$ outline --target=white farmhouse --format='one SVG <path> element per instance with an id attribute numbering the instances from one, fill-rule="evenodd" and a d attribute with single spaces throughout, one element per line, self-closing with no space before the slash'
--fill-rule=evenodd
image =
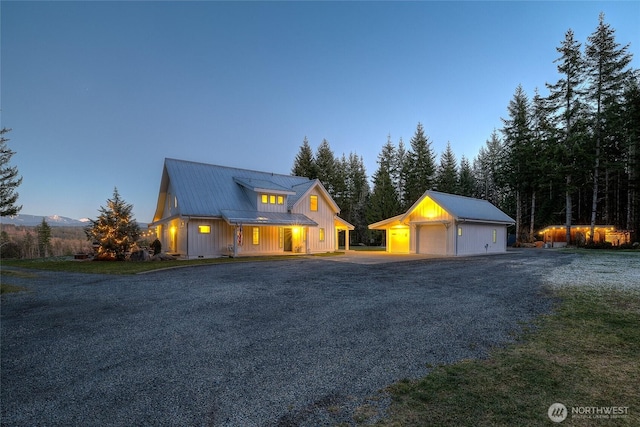
<path id="1" fill-rule="evenodd" d="M 405 213 L 370 225 L 369 229 L 386 231 L 386 251 L 392 253 L 409 253 L 454 256 L 506 252 L 507 236 L 507 227 L 515 223 L 515 221 L 488 201 L 484 200 L 427 190 Z"/>
<path id="2" fill-rule="evenodd" d="M 246 255 L 331 252 L 337 249 L 338 233 L 342 231 L 347 233 L 345 241 L 349 242 L 348 233 L 355 227 L 338 217 L 339 208 L 319 180 L 311 180 L 307 178 L 172 159 L 165 159 L 156 211 L 150 227 L 155 230 L 164 251 L 186 259 Z"/>

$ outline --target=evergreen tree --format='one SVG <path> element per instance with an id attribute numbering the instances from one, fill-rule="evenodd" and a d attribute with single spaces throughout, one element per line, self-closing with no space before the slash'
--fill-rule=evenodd
<path id="1" fill-rule="evenodd" d="M 625 82 L 629 80 L 630 74 L 628 66 L 633 56 L 628 53 L 628 46 L 621 47 L 615 40 L 615 30 L 604 22 L 604 14 L 600 13 L 599 24 L 595 32 L 589 36 L 586 48 L 586 66 L 589 79 L 589 97 L 596 110 L 593 123 L 595 146 L 593 154 L 593 190 L 591 210 L 591 226 L 590 241 L 593 242 L 595 226 L 598 208 L 600 171 L 602 158 L 607 156 L 606 150 L 611 149 L 604 144 L 612 139 L 611 133 L 607 133 L 605 124 L 618 116 L 618 109 L 624 89 Z M 601 153 L 604 148 L 605 153 Z"/>
<path id="2" fill-rule="evenodd" d="M 377 222 L 399 214 L 401 209 L 396 190 L 392 178 L 396 155 L 395 148 L 392 143 L 388 140 L 378 157 L 378 169 L 373 177 L 373 188 L 368 206 L 367 217 L 369 223 Z"/>
<path id="3" fill-rule="evenodd" d="M 426 190 L 433 188 L 436 168 L 435 163 L 435 158 L 430 142 L 424 132 L 422 124 L 418 123 L 415 133 L 410 142 L 411 148 L 407 156 L 405 194 L 406 204 L 411 205 L 423 195 Z"/>
<path id="4" fill-rule="evenodd" d="M 316 152 L 315 161 L 317 173 L 317 177 L 332 197 L 337 194 L 336 187 L 340 185 L 338 183 L 339 179 L 336 179 L 337 165 L 337 161 L 333 152 L 327 140 L 323 139 L 322 143 L 318 147 Z"/>
<path id="5" fill-rule="evenodd" d="M 406 189 L 407 165 L 408 153 L 402 138 L 401 136 L 398 143 L 398 146 L 396 150 L 396 166 L 395 164 L 396 173 L 395 177 L 396 190 L 400 204 L 403 210 L 408 209 L 413 202 L 409 202 L 406 200 L 405 187 Z"/>
<path id="6" fill-rule="evenodd" d="M 640 73 L 636 73 L 630 80 L 625 91 L 624 111 L 623 111 L 625 135 L 625 153 L 624 160 L 627 178 L 626 211 L 624 227 L 633 232 L 635 236 L 640 236 Z"/>
<path id="7" fill-rule="evenodd" d="M 560 133 L 555 155 L 554 169 L 563 174 L 565 194 L 565 213 L 566 243 L 571 244 L 570 230 L 573 220 L 573 194 L 579 184 L 575 179 L 576 172 L 584 168 L 580 161 L 584 149 L 585 135 L 584 104 L 580 101 L 584 95 L 585 73 L 585 67 L 580 48 L 580 43 L 575 40 L 573 31 L 570 29 L 566 32 L 564 41 L 556 49 L 561 56 L 553 62 L 558 63 L 557 69 L 561 77 L 556 84 L 545 84 L 550 92 L 546 102 L 550 121 L 555 124 Z"/>
<path id="8" fill-rule="evenodd" d="M 38 250 L 39 256 L 42 258 L 46 258 L 47 254 L 51 255 L 52 251 L 51 242 L 51 228 L 43 217 L 41 224 L 36 227 Z"/>
<path id="9" fill-rule="evenodd" d="M 369 193 L 369 185 L 362 157 L 354 153 L 350 153 L 348 158 L 344 164 L 344 169 L 346 173 L 346 194 L 344 206 L 341 206 L 341 212 L 340 216 L 355 226 L 352 236 L 357 242 L 365 242 L 368 231 L 367 224 L 366 210 Z"/>
<path id="10" fill-rule="evenodd" d="M 504 206 L 502 202 L 504 197 L 502 188 L 499 184 L 499 173 L 503 147 L 496 130 L 494 130 L 489 138 L 486 142 L 484 147 L 481 147 L 478 154 L 474 160 L 473 165 L 474 176 L 476 181 L 476 186 L 475 197 L 487 200 L 498 207 Z"/>
<path id="11" fill-rule="evenodd" d="M 458 171 L 456 158 L 448 141 L 445 151 L 440 155 L 440 163 L 435 180 L 437 191 L 453 194 L 458 194 Z"/>
<path id="12" fill-rule="evenodd" d="M 504 156 L 502 166 L 504 181 L 515 194 L 516 202 L 516 211 L 515 215 L 516 225 L 516 242 L 520 244 L 522 240 L 522 221 L 523 199 L 531 190 L 529 185 L 532 174 L 528 164 L 534 153 L 532 145 L 532 136 L 529 100 L 520 84 L 508 106 L 509 118 L 503 120 L 504 126 L 502 130 L 504 137 Z"/>
<path id="13" fill-rule="evenodd" d="M 318 178 L 316 165 L 313 153 L 306 136 L 305 137 L 298 153 L 295 158 L 292 170 L 292 175 L 297 176 L 306 177 L 310 179 L 314 179 Z"/>
<path id="14" fill-rule="evenodd" d="M 473 173 L 471 165 L 467 158 L 463 155 L 461 158 L 459 171 L 458 176 L 458 194 L 469 197 L 472 197 L 474 194 L 474 190 L 476 186 L 476 182 Z"/>
<path id="15" fill-rule="evenodd" d="M 22 208 L 22 206 L 15 205 L 19 195 L 15 190 L 22 183 L 22 177 L 18 177 L 18 170 L 16 166 L 9 166 L 10 159 L 16 153 L 8 148 L 6 143 L 10 140 L 4 136 L 11 129 L 5 128 L 0 129 L 0 216 L 12 216 L 17 214 Z"/>
<path id="16" fill-rule="evenodd" d="M 96 220 L 90 220 L 91 224 L 85 229 L 87 239 L 98 243 L 98 259 L 107 259 L 124 260 L 127 253 L 137 240 L 140 234 L 140 230 L 138 224 L 132 216 L 133 205 L 126 203 L 120 196 L 116 188 L 114 188 L 113 198 L 107 200 L 107 206 L 99 209 L 100 214 Z"/>

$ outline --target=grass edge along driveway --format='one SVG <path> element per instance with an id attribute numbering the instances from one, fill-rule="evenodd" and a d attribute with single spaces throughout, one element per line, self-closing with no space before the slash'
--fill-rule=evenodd
<path id="1" fill-rule="evenodd" d="M 547 412 L 552 403 L 562 403 L 567 409 L 567 418 L 561 425 L 582 426 L 640 426 L 640 365 L 637 358 L 640 353 L 640 292 L 634 291 L 586 289 L 574 287 L 552 291 L 560 298 L 555 313 L 541 317 L 531 329 L 521 337 L 519 343 L 494 351 L 489 359 L 464 361 L 451 365 L 436 366 L 426 377 L 415 381 L 404 380 L 387 388 L 393 398 L 388 417 L 376 425 L 395 426 L 449 425 L 464 426 L 481 426 L 514 425 L 525 426 L 558 425 L 550 420 Z"/>

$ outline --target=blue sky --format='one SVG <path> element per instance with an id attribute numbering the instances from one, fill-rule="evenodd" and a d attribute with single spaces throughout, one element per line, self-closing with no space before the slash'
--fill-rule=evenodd
<path id="1" fill-rule="evenodd" d="M 376 171 L 376 158 L 389 134 L 396 145 L 401 137 L 407 146 L 420 121 L 439 156 L 449 141 L 457 157 L 473 158 L 500 122 L 519 83 L 531 98 L 536 87 L 545 95 L 545 82 L 557 82 L 556 51 L 569 27 L 582 44 L 596 28 L 600 11 L 615 30 L 619 44 L 630 43 L 636 69 L 640 53 L 640 2 L 148 2 L 1 2 L 1 126 L 11 128 L 9 146 L 18 153 L 11 159 L 24 178 L 19 191 L 24 214 L 95 218 L 116 186 L 124 199 L 134 205 L 134 215 L 143 224 L 153 219 L 164 157 L 169 157 L 288 174 L 305 135 L 314 150 L 325 137 L 336 155 L 354 153 L 363 156 L 369 177 Z"/>

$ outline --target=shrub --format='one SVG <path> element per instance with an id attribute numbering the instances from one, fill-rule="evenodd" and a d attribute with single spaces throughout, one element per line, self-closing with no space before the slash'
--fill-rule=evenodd
<path id="1" fill-rule="evenodd" d="M 162 246 L 160 241 L 156 238 L 151 244 L 150 246 L 153 251 L 153 255 L 157 255 L 161 253 Z"/>

